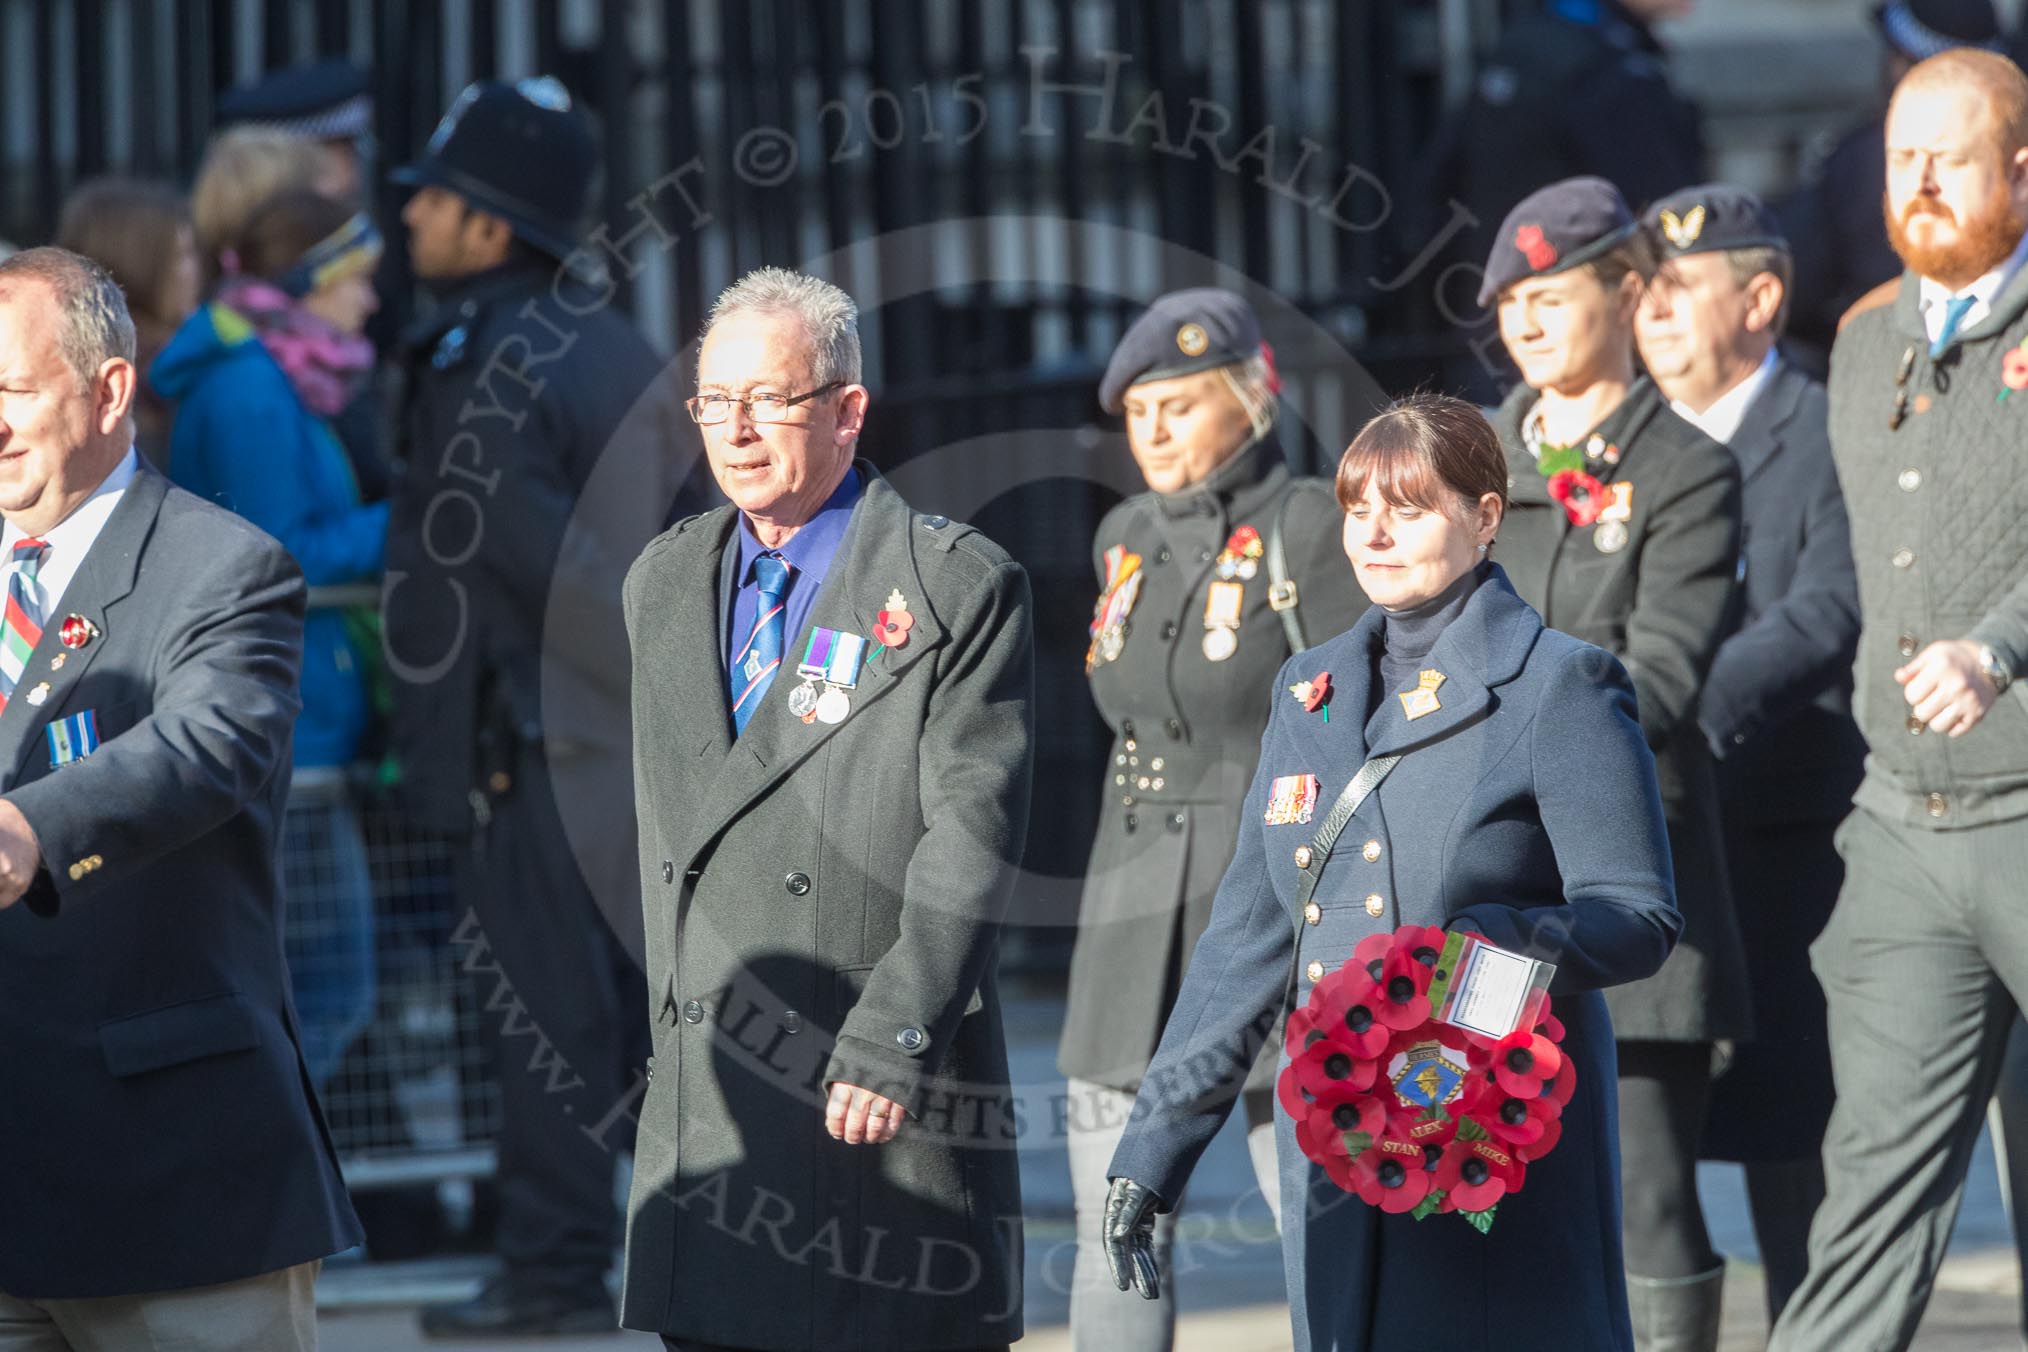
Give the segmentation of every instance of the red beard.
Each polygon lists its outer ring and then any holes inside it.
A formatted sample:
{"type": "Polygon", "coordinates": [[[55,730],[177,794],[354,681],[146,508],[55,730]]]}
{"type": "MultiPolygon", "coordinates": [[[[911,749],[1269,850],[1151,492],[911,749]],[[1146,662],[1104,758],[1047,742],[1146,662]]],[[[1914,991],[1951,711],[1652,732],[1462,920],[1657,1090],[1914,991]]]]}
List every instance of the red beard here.
{"type": "Polygon", "coordinates": [[[1898,216],[1891,202],[1883,197],[1883,210],[1889,242],[1896,253],[1913,272],[1956,292],[2008,259],[2028,227],[2004,191],[1996,195],[1970,220],[1959,220],[1950,209],[1927,198],[1917,198],[1898,216]],[[1956,238],[1948,244],[1920,245],[1909,239],[1907,227],[1917,217],[1927,215],[1957,222],[1956,238]]]}

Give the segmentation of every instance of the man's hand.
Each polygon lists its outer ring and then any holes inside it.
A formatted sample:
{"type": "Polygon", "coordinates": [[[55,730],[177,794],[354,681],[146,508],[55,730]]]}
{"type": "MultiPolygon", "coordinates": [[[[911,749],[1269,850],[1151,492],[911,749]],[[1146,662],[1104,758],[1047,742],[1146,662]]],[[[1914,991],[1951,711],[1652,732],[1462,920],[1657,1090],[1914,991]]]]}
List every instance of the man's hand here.
{"type": "Polygon", "coordinates": [[[4,909],[19,901],[33,882],[41,865],[41,852],[35,833],[18,808],[8,799],[0,796],[0,909],[4,909]]]}
{"type": "Polygon", "coordinates": [[[826,1128],[831,1136],[848,1144],[883,1144],[895,1138],[904,1118],[904,1109],[892,1100],[845,1082],[837,1082],[832,1085],[826,1111],[826,1128]]]}
{"type": "Polygon", "coordinates": [[[1916,717],[1932,731],[1958,737],[1975,727],[1994,703],[1998,693],[1990,679],[1978,668],[1979,645],[1967,640],[1946,640],[1931,643],[1893,673],[1895,680],[1904,686],[1904,695],[1916,717]]]}

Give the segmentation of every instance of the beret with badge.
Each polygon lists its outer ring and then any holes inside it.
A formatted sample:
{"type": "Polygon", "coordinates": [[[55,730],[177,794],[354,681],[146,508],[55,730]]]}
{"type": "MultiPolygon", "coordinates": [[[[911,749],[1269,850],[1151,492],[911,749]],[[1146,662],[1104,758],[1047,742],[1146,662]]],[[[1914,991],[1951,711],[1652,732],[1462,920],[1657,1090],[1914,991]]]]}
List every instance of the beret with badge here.
{"type": "Polygon", "coordinates": [[[1661,260],[1690,254],[1756,248],[1790,249],[1773,212],[1753,193],[1726,183],[1708,183],[1678,190],[1656,201],[1642,219],[1661,260]]]}
{"type": "Polygon", "coordinates": [[[1522,280],[1557,274],[1603,257],[1635,234],[1638,227],[1622,195],[1609,181],[1595,176],[1580,176],[1553,183],[1527,196],[1509,212],[1492,244],[1478,301],[1481,308],[1490,308],[1506,288],[1522,280]]]}
{"type": "Polygon", "coordinates": [[[1219,288],[1193,288],[1162,294],[1128,329],[1114,350],[1100,383],[1099,400],[1106,412],[1120,413],[1125,390],[1132,385],[1204,371],[1272,354],[1263,340],[1259,319],[1245,298],[1219,288]]]}

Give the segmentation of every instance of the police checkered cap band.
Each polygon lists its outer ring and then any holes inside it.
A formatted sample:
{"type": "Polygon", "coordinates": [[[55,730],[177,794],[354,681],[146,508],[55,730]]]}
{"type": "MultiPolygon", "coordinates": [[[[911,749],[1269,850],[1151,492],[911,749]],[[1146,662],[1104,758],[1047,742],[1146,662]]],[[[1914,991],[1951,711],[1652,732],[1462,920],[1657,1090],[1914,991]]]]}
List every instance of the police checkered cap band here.
{"type": "Polygon", "coordinates": [[[1919,61],[1957,48],[1970,47],[1997,52],[2003,49],[1997,40],[1973,43],[1947,35],[1927,26],[1911,11],[1903,0],[1890,0],[1879,10],[1879,21],[1890,42],[1908,58],[1919,61]]]}
{"type": "Polygon", "coordinates": [[[369,95],[359,94],[332,107],[301,117],[278,119],[249,119],[247,125],[269,128],[317,140],[343,140],[364,138],[372,132],[372,104],[369,95]]]}

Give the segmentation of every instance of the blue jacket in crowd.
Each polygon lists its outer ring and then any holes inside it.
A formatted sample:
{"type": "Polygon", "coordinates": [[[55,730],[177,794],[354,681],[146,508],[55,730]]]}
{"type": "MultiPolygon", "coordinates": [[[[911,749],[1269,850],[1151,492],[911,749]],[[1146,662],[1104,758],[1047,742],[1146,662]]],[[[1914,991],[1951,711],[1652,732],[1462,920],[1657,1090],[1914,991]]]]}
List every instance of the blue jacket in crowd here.
{"type": "MultiPolygon", "coordinates": [[[[170,340],[147,373],[156,390],[176,405],[169,445],[169,474],[175,483],[241,515],[277,539],[293,555],[311,587],[376,580],[381,570],[387,527],[387,504],[363,505],[347,456],[327,422],[309,410],[246,320],[217,304],[201,307],[170,340]]],[[[370,706],[365,670],[338,608],[312,608],[307,619],[301,686],[303,709],[295,728],[296,766],[340,765],[353,760],[369,724],[370,706]]]]}

